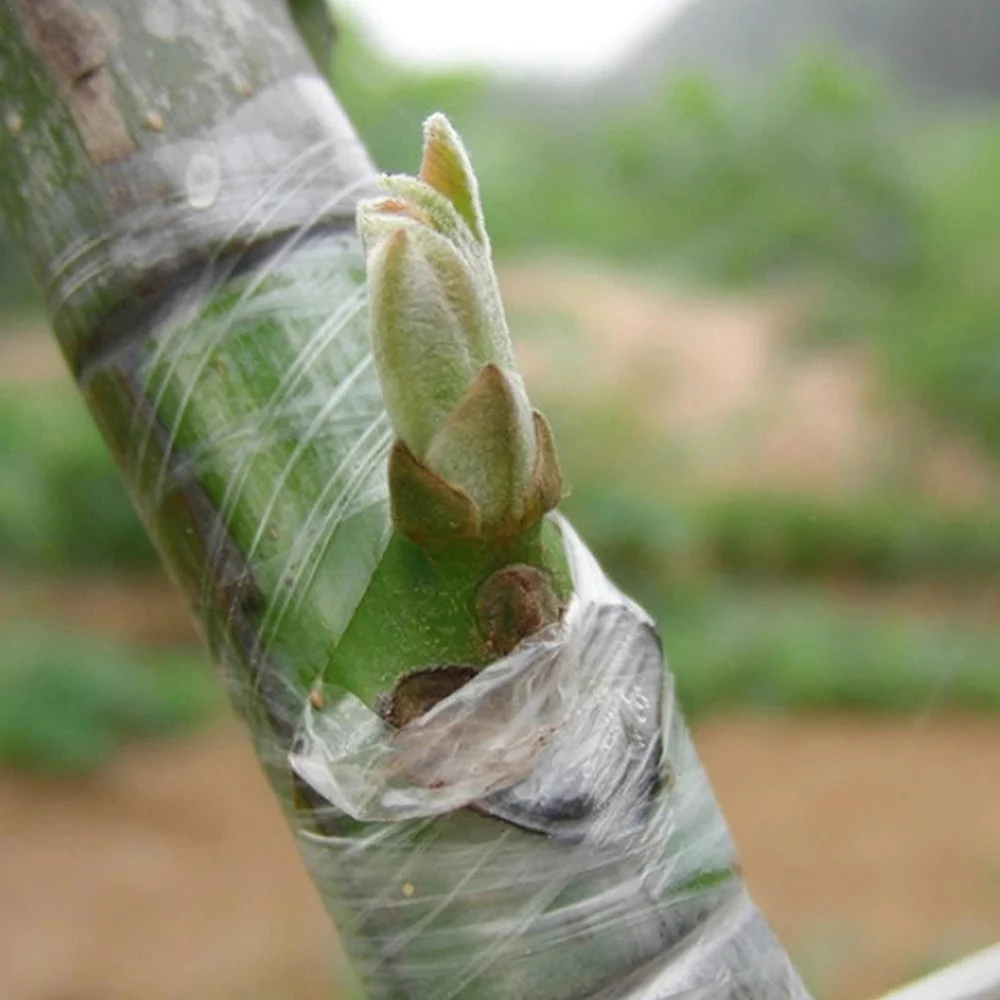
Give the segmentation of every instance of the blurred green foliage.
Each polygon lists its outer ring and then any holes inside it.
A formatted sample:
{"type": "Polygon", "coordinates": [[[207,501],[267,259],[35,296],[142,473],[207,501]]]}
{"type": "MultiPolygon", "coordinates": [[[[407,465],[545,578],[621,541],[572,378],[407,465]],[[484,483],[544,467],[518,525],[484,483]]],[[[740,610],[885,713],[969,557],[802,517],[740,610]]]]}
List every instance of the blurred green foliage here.
{"type": "Polygon", "coordinates": [[[818,52],[795,63],[762,93],[736,95],[711,80],[692,75],[670,81],[651,94],[630,103],[604,103],[584,91],[556,96],[509,90],[472,73],[420,74],[393,66],[348,25],[343,32],[334,63],[334,87],[379,165],[390,171],[415,169],[419,123],[430,111],[444,109],[458,125],[471,148],[486,205],[491,236],[498,250],[567,249],[714,282],[753,281],[829,268],[899,273],[912,261],[912,228],[919,207],[911,175],[899,154],[892,111],[874,85],[846,62],[818,52]]]}
{"type": "Polygon", "coordinates": [[[1000,512],[984,511],[962,513],[937,510],[921,497],[871,494],[858,499],[831,500],[787,494],[760,492],[730,494],[706,503],[697,513],[714,564],[733,572],[794,578],[830,576],[869,581],[901,581],[924,578],[955,582],[1000,579],[1000,512]]]}
{"type": "Polygon", "coordinates": [[[718,587],[702,592],[688,590],[674,598],[661,592],[648,604],[662,631],[684,713],[696,717],[728,707],[789,711],[838,710],[910,714],[954,708],[984,712],[1000,710],[999,628],[995,625],[944,616],[929,617],[843,604],[823,590],[718,587]]]}
{"type": "Polygon", "coordinates": [[[23,386],[0,390],[0,561],[7,565],[74,571],[96,566],[112,566],[119,572],[154,565],[155,553],[123,487],[101,437],[80,400],[67,387],[43,393],[23,386]]]}
{"type": "Polygon", "coordinates": [[[1000,581],[1000,511],[951,512],[938,510],[920,498],[871,493],[859,499],[830,499],[763,490],[702,497],[681,494],[656,496],[579,479],[563,508],[585,537],[601,550],[606,563],[624,576],[651,575],[666,581],[686,578],[697,572],[770,580],[828,579],[866,583],[900,583],[931,580],[954,585],[1000,581]]]}
{"type": "Polygon", "coordinates": [[[911,265],[914,194],[894,152],[892,131],[885,110],[869,86],[826,59],[816,58],[797,65],[758,100],[748,100],[696,76],[676,80],[633,106],[600,109],[593,124],[581,113],[569,120],[557,116],[510,140],[521,162],[511,163],[494,179],[487,159],[482,175],[497,247],[571,245],[643,268],[665,269],[675,278],[714,283],[755,283],[836,270],[851,275],[861,271],[895,276],[911,265]]]}
{"type": "Polygon", "coordinates": [[[1000,455],[1000,288],[993,271],[1000,252],[1000,200],[996,196],[996,179],[1000,174],[1000,113],[911,124],[903,152],[919,198],[914,223],[914,265],[896,281],[881,283],[868,274],[865,280],[846,282],[838,275],[831,276],[815,333],[870,344],[876,351],[887,383],[919,403],[945,423],[977,441],[995,456],[1000,455]]]}
{"type": "Polygon", "coordinates": [[[206,665],[206,657],[192,652],[155,652],[124,648],[119,642],[61,631],[51,623],[35,622],[1,627],[0,644],[0,762],[43,773],[83,773],[101,764],[127,739],[182,732],[205,718],[221,704],[221,693],[206,665]]]}

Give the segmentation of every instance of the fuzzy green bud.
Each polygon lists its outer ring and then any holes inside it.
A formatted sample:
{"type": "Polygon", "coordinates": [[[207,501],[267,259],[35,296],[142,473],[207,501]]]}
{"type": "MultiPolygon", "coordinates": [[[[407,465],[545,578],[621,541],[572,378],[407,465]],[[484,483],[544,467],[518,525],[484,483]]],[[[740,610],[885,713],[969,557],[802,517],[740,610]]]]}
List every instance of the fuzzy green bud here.
{"type": "Polygon", "coordinates": [[[433,547],[460,538],[515,536],[533,525],[560,500],[562,485],[551,432],[543,417],[532,409],[518,373],[490,253],[476,181],[463,145],[444,115],[433,115],[425,124],[423,158],[418,178],[394,175],[383,180],[389,194],[359,206],[359,226],[366,248],[374,356],[386,404],[397,438],[390,462],[390,486],[394,523],[400,532],[420,544],[433,547]]]}

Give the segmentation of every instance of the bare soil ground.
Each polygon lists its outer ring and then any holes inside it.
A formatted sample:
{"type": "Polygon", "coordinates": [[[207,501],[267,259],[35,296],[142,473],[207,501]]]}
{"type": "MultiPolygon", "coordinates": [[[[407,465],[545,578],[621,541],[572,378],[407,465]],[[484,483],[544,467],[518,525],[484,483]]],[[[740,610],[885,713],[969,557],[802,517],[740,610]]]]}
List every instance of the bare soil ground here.
{"type": "Polygon", "coordinates": [[[21,574],[7,573],[0,566],[0,622],[33,619],[58,622],[69,630],[82,629],[111,635],[131,643],[162,646],[192,645],[198,642],[198,636],[189,611],[178,589],[164,576],[147,576],[128,579],[88,574],[62,579],[28,578],[21,574]]]}
{"type": "Polygon", "coordinates": [[[695,731],[698,745],[742,854],[752,892],[817,991],[829,998],[870,998],[972,950],[1000,940],[1000,797],[996,789],[1000,764],[1000,719],[948,717],[892,721],[855,718],[719,718],[695,731]]]}
{"type": "MultiPolygon", "coordinates": [[[[52,783],[0,773],[0,994],[7,1000],[322,1000],[337,996],[338,948],[283,822],[239,729],[231,722],[181,744],[135,747],[87,782],[52,783]]],[[[995,783],[1000,757],[1000,721],[943,718],[923,724],[839,718],[771,719],[731,717],[703,725],[695,735],[741,849],[752,891],[822,997],[863,1000],[955,955],[1000,939],[1000,800],[995,783]]]]}
{"type": "Polygon", "coordinates": [[[36,323],[10,323],[9,319],[0,331],[0,383],[24,383],[42,386],[63,382],[69,387],[70,379],[67,367],[57,350],[48,329],[36,323]]]}
{"type": "Polygon", "coordinates": [[[855,346],[800,350],[791,335],[808,310],[806,295],[696,298],[599,266],[545,260],[503,268],[501,281],[521,364],[532,392],[542,402],[619,410],[626,404],[652,433],[675,445],[682,443],[688,453],[690,486],[701,489],[770,488],[838,495],[860,490],[885,473],[910,475],[913,487],[941,504],[963,506],[980,502],[1000,486],[996,468],[967,441],[931,426],[919,411],[885,396],[872,358],[855,346]]]}
{"type": "Polygon", "coordinates": [[[337,944],[314,891],[300,866],[293,841],[242,736],[231,726],[178,745],[135,747],[89,781],[43,782],[7,772],[0,779],[0,991],[5,1000],[327,1000],[334,995],[337,944]]]}

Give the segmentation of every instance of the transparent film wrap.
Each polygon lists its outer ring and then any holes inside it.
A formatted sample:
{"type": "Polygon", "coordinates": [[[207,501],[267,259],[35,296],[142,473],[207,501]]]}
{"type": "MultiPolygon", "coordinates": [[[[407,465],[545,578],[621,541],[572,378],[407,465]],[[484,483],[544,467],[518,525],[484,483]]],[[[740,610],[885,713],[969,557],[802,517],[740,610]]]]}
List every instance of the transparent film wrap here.
{"type": "Polygon", "coordinates": [[[169,570],[189,598],[232,701],[242,717],[369,1000],[576,1000],[584,998],[778,1000],[808,996],[781,946],[746,892],[731,839],[681,717],[656,628],[645,612],[613,586],[571,526],[554,514],[546,527],[564,547],[574,592],[559,618],[398,731],[330,668],[392,540],[385,464],[393,440],[371,355],[363,254],[354,230],[354,204],[373,182],[359,146],[323,139],[276,164],[275,140],[288,107],[304,107],[332,133],[347,128],[325,90],[297,79],[262,91],[245,104],[244,117],[265,123],[257,135],[241,126],[239,156],[223,156],[234,136],[209,134],[157,161],[162,186],[177,193],[154,228],[145,215],[122,212],[100,242],[85,234],[55,257],[48,287],[64,350],[169,570]],[[163,296],[91,338],[85,322],[119,278],[187,232],[201,247],[163,296]],[[262,163],[259,176],[237,177],[248,151],[262,163]]]}
{"type": "Polygon", "coordinates": [[[806,996],[790,964],[746,892],[731,839],[682,719],[654,625],[644,611],[614,587],[570,525],[562,522],[575,592],[562,621],[537,634],[398,733],[348,693],[320,712],[306,707],[290,765],[321,801],[319,828],[299,834],[309,865],[345,919],[342,926],[386,977],[398,977],[385,996],[482,997],[778,998],[806,996]]]}

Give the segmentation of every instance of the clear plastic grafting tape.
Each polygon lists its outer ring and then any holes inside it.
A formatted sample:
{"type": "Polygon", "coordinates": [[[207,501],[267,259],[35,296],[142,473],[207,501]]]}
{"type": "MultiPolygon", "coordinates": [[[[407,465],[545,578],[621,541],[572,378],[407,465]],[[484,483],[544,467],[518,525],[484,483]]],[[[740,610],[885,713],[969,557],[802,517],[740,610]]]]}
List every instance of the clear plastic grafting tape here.
{"type": "Polygon", "coordinates": [[[319,801],[316,828],[300,831],[305,857],[337,914],[350,952],[364,955],[378,997],[564,999],[590,997],[780,1000],[808,995],[745,889],[728,831],[680,715],[657,633],[645,612],[613,586],[572,528],[561,520],[575,592],[562,620],[533,637],[398,732],[346,691],[322,711],[306,703],[290,765],[319,801]]]}
{"type": "MultiPolygon", "coordinates": [[[[155,334],[120,351],[88,376],[85,389],[99,403],[143,514],[205,630],[233,703],[243,717],[368,1000],[583,1000],[587,998],[775,1000],[808,996],[786,955],[746,892],[731,839],[682,719],[656,630],[646,613],[614,586],[565,519],[549,514],[544,525],[563,542],[572,594],[558,619],[482,669],[430,710],[395,729],[330,670],[394,543],[385,478],[391,435],[372,361],[360,247],[352,232],[309,237],[293,233],[274,256],[244,269],[208,272],[174,310],[157,317],[155,334]]],[[[387,630],[398,610],[389,601],[373,613],[387,630]]]]}

